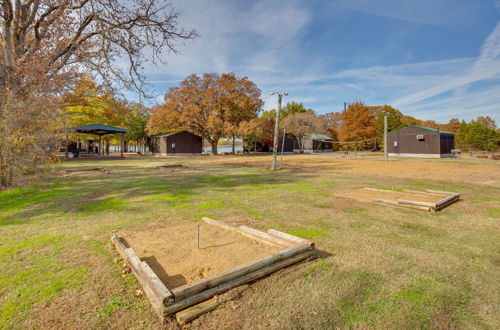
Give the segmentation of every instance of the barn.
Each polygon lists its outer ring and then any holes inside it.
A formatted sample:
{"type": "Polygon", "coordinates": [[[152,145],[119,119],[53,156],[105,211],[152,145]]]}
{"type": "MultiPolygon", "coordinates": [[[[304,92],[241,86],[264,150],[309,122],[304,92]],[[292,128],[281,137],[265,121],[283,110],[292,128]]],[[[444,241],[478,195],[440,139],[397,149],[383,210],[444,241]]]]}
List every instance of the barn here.
{"type": "Polygon", "coordinates": [[[171,155],[201,155],[203,146],[202,137],[186,131],[175,131],[166,133],[158,134],[151,136],[151,151],[155,154],[159,154],[164,156],[171,155]]]}
{"type": "Polygon", "coordinates": [[[388,150],[389,156],[425,157],[440,158],[452,157],[452,149],[454,149],[454,134],[452,133],[433,128],[413,125],[397,130],[388,134],[388,150]]]}

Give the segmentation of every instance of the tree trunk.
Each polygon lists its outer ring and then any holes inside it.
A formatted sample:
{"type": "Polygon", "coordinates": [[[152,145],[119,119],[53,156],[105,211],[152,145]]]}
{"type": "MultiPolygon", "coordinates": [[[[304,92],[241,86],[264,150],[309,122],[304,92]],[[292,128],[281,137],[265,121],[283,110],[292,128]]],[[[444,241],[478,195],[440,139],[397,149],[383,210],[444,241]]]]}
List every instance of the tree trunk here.
{"type": "Polygon", "coordinates": [[[235,154],[235,137],[236,136],[232,135],[232,153],[235,154]]]}
{"type": "Polygon", "coordinates": [[[218,140],[215,140],[210,142],[211,146],[211,154],[213,155],[217,155],[218,153],[217,149],[218,145],[218,140]]]}

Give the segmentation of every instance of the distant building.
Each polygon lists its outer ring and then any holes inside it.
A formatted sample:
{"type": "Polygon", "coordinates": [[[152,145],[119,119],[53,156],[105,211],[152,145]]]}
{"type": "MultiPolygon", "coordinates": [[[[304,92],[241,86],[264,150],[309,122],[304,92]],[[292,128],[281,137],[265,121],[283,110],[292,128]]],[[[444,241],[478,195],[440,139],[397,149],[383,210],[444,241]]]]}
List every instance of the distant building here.
{"type": "Polygon", "coordinates": [[[166,133],[158,134],[151,136],[151,151],[155,154],[159,154],[164,156],[171,155],[201,155],[203,146],[202,137],[186,131],[175,131],[166,133]]]}
{"type": "MultiPolygon", "coordinates": [[[[305,138],[304,146],[303,151],[307,153],[321,152],[325,152],[332,151],[333,139],[323,134],[313,134],[305,138]]],[[[298,150],[298,144],[294,145],[294,149],[298,150]]]]}
{"type": "Polygon", "coordinates": [[[452,133],[432,128],[414,125],[411,125],[388,134],[388,150],[389,156],[425,157],[442,158],[453,156],[451,150],[454,149],[454,134],[452,133]]]}

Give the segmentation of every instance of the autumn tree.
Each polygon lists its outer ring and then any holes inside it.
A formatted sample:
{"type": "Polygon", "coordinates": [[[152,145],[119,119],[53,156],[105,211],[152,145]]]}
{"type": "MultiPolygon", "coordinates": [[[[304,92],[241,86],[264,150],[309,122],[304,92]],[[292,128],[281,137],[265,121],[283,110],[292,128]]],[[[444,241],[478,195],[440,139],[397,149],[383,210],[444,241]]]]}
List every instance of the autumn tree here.
{"type": "MultiPolygon", "coordinates": [[[[125,100],[118,98],[113,91],[99,86],[87,75],[78,81],[75,88],[61,97],[61,115],[59,121],[60,128],[78,126],[98,123],[106,125],[123,127],[127,126],[127,121],[132,112],[132,105],[125,100]]],[[[104,139],[105,149],[109,154],[109,147],[112,142],[118,142],[121,138],[117,135],[106,135],[104,139]]],[[[71,134],[68,138],[79,140],[80,138],[79,134],[71,134]]]]}
{"type": "Polygon", "coordinates": [[[0,6],[0,157],[0,186],[10,185],[16,177],[23,174],[22,168],[34,168],[48,156],[51,146],[46,138],[54,135],[54,123],[60,105],[56,96],[64,92],[84,72],[90,72],[108,87],[119,85],[126,88],[133,88],[143,93],[144,76],[141,70],[146,60],[162,61],[166,52],[175,51],[179,41],[194,38],[195,32],[178,29],[178,14],[169,3],[150,0],[125,1],[111,0],[3,0],[0,6]],[[122,65],[128,62],[128,69],[122,65]]]}
{"type": "Polygon", "coordinates": [[[261,93],[255,84],[246,77],[238,78],[232,72],[220,75],[215,73],[206,73],[201,77],[195,74],[191,75],[181,82],[179,86],[170,88],[164,97],[165,103],[153,109],[147,128],[150,134],[160,133],[181,128],[201,136],[211,144],[213,154],[217,154],[217,146],[220,138],[227,135],[229,124],[234,128],[246,119],[256,117],[261,108],[263,102],[260,98],[261,93]]]}
{"type": "Polygon", "coordinates": [[[299,148],[299,152],[302,153],[304,148],[305,138],[310,135],[317,132],[321,129],[321,125],[317,117],[314,113],[310,112],[300,112],[288,116],[282,120],[282,126],[286,131],[287,135],[291,135],[297,141],[299,148]]]}
{"type": "Polygon", "coordinates": [[[350,103],[346,110],[342,111],[342,123],[339,129],[339,140],[343,142],[361,140],[370,139],[376,137],[376,120],[378,111],[378,107],[365,105],[363,102],[350,103]]]}
{"type": "Polygon", "coordinates": [[[253,149],[255,153],[257,143],[265,139],[267,134],[265,122],[259,118],[255,118],[250,120],[242,122],[239,126],[238,133],[243,139],[244,145],[247,149],[253,149]]]}
{"type": "Polygon", "coordinates": [[[322,132],[331,137],[334,141],[338,141],[338,131],[342,123],[342,116],[340,112],[329,112],[331,113],[327,113],[319,115],[318,118],[322,128],[322,132]]]}

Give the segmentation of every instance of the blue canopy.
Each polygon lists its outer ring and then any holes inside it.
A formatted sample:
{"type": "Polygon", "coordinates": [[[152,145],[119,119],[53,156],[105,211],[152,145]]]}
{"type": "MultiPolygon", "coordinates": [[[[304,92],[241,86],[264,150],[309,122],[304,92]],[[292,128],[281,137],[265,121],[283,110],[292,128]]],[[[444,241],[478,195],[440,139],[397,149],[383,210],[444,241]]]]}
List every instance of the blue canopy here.
{"type": "Polygon", "coordinates": [[[113,134],[117,133],[121,133],[123,134],[128,132],[129,131],[123,128],[116,127],[100,124],[89,124],[91,125],[86,125],[66,128],[66,130],[75,132],[80,133],[84,133],[100,135],[113,134]]]}

